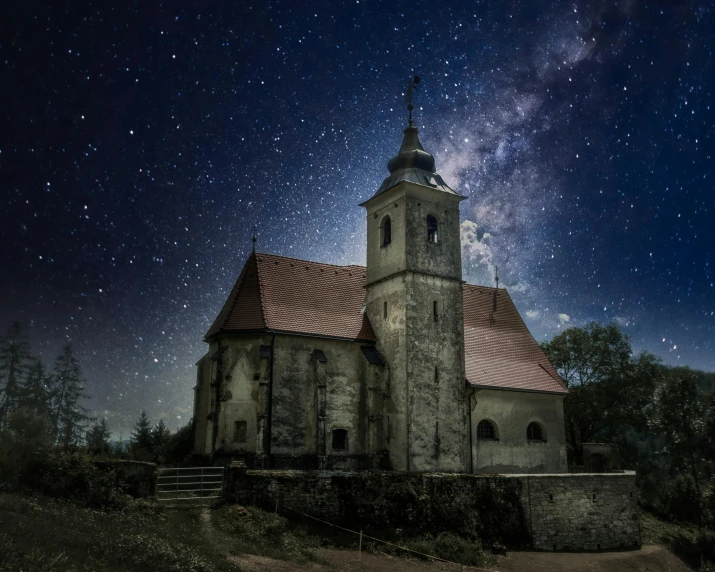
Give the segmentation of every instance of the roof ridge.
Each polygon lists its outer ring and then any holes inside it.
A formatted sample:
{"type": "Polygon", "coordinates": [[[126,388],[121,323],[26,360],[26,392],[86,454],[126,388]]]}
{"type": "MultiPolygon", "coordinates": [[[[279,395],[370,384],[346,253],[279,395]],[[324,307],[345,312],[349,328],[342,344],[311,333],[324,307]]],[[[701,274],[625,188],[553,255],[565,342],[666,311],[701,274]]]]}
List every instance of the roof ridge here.
{"type": "Polygon", "coordinates": [[[259,253],[252,253],[255,259],[257,279],[258,283],[258,293],[261,310],[264,326],[265,327],[270,329],[265,304],[264,305],[263,286],[261,276],[261,266],[258,259],[259,253]]]}
{"type": "Polygon", "coordinates": [[[261,256],[273,258],[278,258],[283,259],[287,261],[291,261],[295,262],[312,264],[331,267],[336,268],[358,268],[366,270],[366,266],[355,264],[340,265],[314,261],[280,255],[273,254],[267,253],[258,253],[257,251],[256,256],[261,256]]]}

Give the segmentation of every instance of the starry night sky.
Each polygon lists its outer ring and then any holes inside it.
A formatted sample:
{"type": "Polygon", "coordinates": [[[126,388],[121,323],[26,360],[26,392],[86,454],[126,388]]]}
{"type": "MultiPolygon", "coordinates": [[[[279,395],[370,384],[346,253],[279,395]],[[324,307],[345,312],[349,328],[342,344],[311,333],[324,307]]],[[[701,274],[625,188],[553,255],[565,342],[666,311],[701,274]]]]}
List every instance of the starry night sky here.
{"type": "Polygon", "coordinates": [[[492,285],[494,265],[538,340],[592,320],[617,322],[632,339],[635,350],[649,350],[669,362],[715,371],[715,294],[712,253],[715,242],[715,58],[715,9],[710,1],[506,2],[266,2],[192,1],[164,3],[128,2],[5,3],[0,16],[0,179],[3,207],[0,216],[0,328],[17,319],[27,327],[33,351],[50,365],[64,342],[71,341],[83,368],[94,414],[107,417],[111,430],[126,436],[142,408],[174,429],[191,418],[195,363],[206,350],[201,339],[220,309],[250,250],[253,224],[258,227],[258,250],[336,264],[365,263],[365,213],[357,205],[372,195],[387,175],[386,162],[398,151],[406,121],[404,90],[411,73],[422,77],[415,114],[423,146],[436,156],[437,169],[449,185],[470,198],[462,203],[465,280],[492,285]]]}

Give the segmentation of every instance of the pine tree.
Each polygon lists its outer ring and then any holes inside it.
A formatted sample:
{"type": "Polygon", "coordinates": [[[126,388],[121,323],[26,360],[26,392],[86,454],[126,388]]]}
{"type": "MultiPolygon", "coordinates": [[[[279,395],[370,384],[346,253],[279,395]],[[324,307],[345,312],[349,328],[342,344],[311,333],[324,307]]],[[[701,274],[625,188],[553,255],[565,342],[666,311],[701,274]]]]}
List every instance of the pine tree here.
{"type": "Polygon", "coordinates": [[[29,368],[26,376],[21,388],[19,402],[19,406],[35,413],[36,415],[43,416],[48,414],[50,404],[49,379],[41,360],[36,359],[29,368]]]}
{"type": "Polygon", "coordinates": [[[111,434],[107,426],[105,418],[102,418],[100,422],[95,422],[87,433],[87,442],[88,450],[91,455],[98,455],[109,454],[111,451],[111,446],[109,441],[111,434]]]}
{"type": "Polygon", "coordinates": [[[53,379],[51,415],[57,442],[66,448],[71,444],[80,442],[84,424],[89,420],[88,409],[82,406],[80,402],[88,397],[84,392],[83,382],[78,361],[73,355],[71,345],[67,344],[60,355],[55,360],[53,379]]]}
{"type": "Polygon", "coordinates": [[[20,324],[16,322],[9,327],[7,332],[0,340],[0,426],[1,428],[8,413],[17,407],[21,391],[21,380],[26,373],[30,361],[29,344],[20,324]]]}
{"type": "Polygon", "coordinates": [[[152,433],[154,457],[154,461],[163,464],[167,446],[170,438],[170,433],[163,420],[160,420],[158,424],[154,428],[152,433]]]}
{"type": "Polygon", "coordinates": [[[142,460],[147,460],[153,456],[153,446],[154,442],[152,432],[151,424],[144,410],[142,410],[141,415],[134,428],[131,435],[131,446],[134,456],[142,460]]]}

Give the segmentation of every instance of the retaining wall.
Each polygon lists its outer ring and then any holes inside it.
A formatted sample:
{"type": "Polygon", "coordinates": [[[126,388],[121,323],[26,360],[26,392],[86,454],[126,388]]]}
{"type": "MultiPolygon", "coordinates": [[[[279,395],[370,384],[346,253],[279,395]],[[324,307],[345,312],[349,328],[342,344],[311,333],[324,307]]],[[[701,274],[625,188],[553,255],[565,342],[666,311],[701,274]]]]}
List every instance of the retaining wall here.
{"type": "Polygon", "coordinates": [[[532,547],[541,550],[604,550],[639,547],[641,541],[634,472],[589,474],[519,475],[484,475],[427,473],[247,470],[242,467],[229,467],[227,493],[240,503],[274,510],[277,502],[286,515],[289,508],[338,524],[357,526],[372,530],[407,528],[436,533],[445,530],[477,534],[486,541],[495,540],[532,547]]]}

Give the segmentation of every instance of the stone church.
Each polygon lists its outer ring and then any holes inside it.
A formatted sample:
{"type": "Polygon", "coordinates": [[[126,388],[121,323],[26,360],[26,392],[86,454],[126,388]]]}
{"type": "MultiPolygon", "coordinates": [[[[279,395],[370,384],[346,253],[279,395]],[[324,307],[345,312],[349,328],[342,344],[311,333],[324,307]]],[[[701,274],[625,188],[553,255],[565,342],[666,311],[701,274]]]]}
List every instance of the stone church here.
{"type": "Polygon", "coordinates": [[[249,467],[285,469],[371,469],[487,473],[566,473],[563,405],[568,390],[528,330],[506,289],[466,284],[461,277],[460,202],[465,198],[450,188],[436,171],[434,157],[423,149],[411,120],[398,153],[388,163],[389,175],[371,198],[363,203],[367,218],[367,266],[338,266],[255,252],[249,256],[224,306],[205,337],[209,349],[198,365],[194,409],[196,454],[213,458],[242,458],[249,467]]]}

